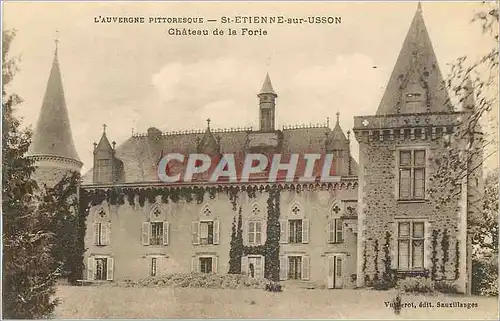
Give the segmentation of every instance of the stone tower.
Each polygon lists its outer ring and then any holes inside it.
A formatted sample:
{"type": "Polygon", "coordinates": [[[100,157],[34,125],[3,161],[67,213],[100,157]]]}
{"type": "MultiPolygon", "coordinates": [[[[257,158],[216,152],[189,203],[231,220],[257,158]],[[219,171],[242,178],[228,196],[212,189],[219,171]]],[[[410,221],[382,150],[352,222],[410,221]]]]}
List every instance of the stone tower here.
{"type": "Polygon", "coordinates": [[[456,187],[454,195],[444,208],[438,208],[442,204],[440,195],[450,191],[440,190],[434,194],[429,192],[432,176],[438,169],[437,159],[447,151],[444,142],[458,127],[466,112],[455,112],[448,103],[448,94],[443,88],[443,78],[423,19],[422,8],[419,4],[375,116],[355,117],[354,132],[359,143],[358,236],[358,267],[357,280],[358,286],[369,285],[379,280],[387,269],[386,259],[390,260],[390,270],[396,271],[399,278],[417,275],[429,276],[436,280],[446,280],[455,283],[460,291],[466,292],[469,270],[466,263],[468,255],[467,242],[467,188],[456,187]]]}
{"type": "Polygon", "coordinates": [[[260,131],[275,131],[275,108],[277,95],[274,90],[272,86],[269,74],[267,74],[261,90],[258,95],[259,101],[259,106],[260,114],[259,112],[260,126],[260,131]]]}
{"type": "Polygon", "coordinates": [[[36,170],[34,176],[36,180],[49,186],[52,186],[60,181],[64,175],[74,171],[79,172],[83,164],[78,157],[75,147],[71,130],[65,99],[58,57],[57,40],[51,69],[41,109],[32,143],[29,150],[29,154],[35,161],[36,170]]]}

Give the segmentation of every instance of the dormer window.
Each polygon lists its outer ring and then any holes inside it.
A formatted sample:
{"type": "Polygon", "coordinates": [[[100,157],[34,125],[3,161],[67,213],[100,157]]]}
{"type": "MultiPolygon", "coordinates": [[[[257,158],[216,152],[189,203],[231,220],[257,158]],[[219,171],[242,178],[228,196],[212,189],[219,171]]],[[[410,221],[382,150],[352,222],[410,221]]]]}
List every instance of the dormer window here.
{"type": "Polygon", "coordinates": [[[402,112],[405,113],[422,113],[426,111],[425,104],[424,105],[425,99],[425,91],[420,84],[416,83],[412,83],[414,84],[410,84],[403,94],[404,102],[404,106],[402,112]]]}

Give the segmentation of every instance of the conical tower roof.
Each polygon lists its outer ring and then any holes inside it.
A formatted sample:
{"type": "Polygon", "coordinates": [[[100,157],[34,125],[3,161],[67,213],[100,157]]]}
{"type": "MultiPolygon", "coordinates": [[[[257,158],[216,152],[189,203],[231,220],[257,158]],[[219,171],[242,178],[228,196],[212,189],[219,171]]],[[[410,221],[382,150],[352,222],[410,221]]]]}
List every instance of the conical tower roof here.
{"type": "Polygon", "coordinates": [[[268,73],[267,72],[263,85],[259,94],[270,94],[277,95],[273,88],[270,78],[268,73]]]}
{"type": "Polygon", "coordinates": [[[347,139],[340,125],[340,123],[339,118],[340,114],[338,111],[336,114],[337,117],[336,124],[333,130],[332,129],[331,140],[346,141],[347,141],[347,139]]]}
{"type": "Polygon", "coordinates": [[[30,147],[30,154],[34,156],[39,155],[45,155],[58,156],[80,161],[74,145],[64,94],[58,58],[58,51],[56,46],[52,65],[36,129],[33,136],[33,141],[30,147]]]}
{"type": "Polygon", "coordinates": [[[447,91],[443,89],[443,79],[433,47],[423,19],[421,4],[419,3],[409,30],[407,34],[386,88],[377,111],[377,115],[392,114],[399,114],[398,105],[401,95],[401,91],[407,86],[409,81],[417,82],[428,88],[427,107],[427,112],[449,112],[447,91]]]}

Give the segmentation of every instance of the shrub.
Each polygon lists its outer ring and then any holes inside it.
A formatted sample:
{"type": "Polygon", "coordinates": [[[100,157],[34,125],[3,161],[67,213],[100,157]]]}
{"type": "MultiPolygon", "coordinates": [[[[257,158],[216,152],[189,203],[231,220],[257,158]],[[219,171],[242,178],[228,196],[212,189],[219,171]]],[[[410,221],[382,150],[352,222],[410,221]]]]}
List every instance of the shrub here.
{"type": "Polygon", "coordinates": [[[493,296],[498,296],[498,264],[495,258],[490,257],[486,258],[482,257],[480,258],[474,258],[472,261],[472,281],[471,288],[472,294],[478,295],[493,296]]]}
{"type": "Polygon", "coordinates": [[[397,287],[404,293],[434,293],[435,289],[435,285],[433,281],[429,278],[418,276],[416,277],[408,277],[397,282],[397,287]]]}
{"type": "Polygon", "coordinates": [[[388,271],[383,273],[383,275],[381,279],[377,279],[372,282],[372,286],[373,286],[375,290],[388,290],[392,288],[396,287],[397,281],[397,273],[396,271],[392,269],[388,271]]]}
{"type": "Polygon", "coordinates": [[[272,281],[268,283],[267,283],[265,287],[265,291],[272,292],[282,292],[282,288],[283,288],[281,284],[277,282],[272,282],[272,281]]]}
{"type": "Polygon", "coordinates": [[[434,282],[434,284],[435,290],[436,290],[442,293],[447,293],[454,294],[459,293],[458,288],[456,284],[453,283],[455,282],[440,280],[442,281],[438,281],[434,282]]]}
{"type": "Polygon", "coordinates": [[[234,289],[244,287],[259,289],[265,289],[266,285],[269,281],[263,278],[251,278],[247,276],[239,274],[223,274],[225,275],[202,273],[174,273],[153,277],[146,277],[135,282],[129,280],[119,283],[118,286],[130,287],[131,286],[147,286],[170,287],[210,288],[223,288],[234,289]]]}

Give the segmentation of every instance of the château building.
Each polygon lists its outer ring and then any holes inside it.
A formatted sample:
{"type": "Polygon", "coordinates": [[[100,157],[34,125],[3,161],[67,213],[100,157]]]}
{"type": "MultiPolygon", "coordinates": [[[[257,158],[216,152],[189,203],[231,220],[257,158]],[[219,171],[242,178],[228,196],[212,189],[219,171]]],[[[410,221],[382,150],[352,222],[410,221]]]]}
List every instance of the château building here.
{"type": "MultiPolygon", "coordinates": [[[[339,123],[339,112],[333,130],[329,125],[276,127],[277,94],[267,74],[258,96],[259,128],[213,129],[208,119],[206,129],[178,132],[164,132],[150,127],[146,134],[134,134],[118,146],[108,138],[105,129],[93,149],[93,167],[83,178],[80,196],[88,198],[85,243],[85,278],[90,280],[119,281],[176,272],[228,273],[235,272],[314,287],[347,288],[370,286],[392,269],[399,275],[429,275],[435,279],[452,281],[464,292],[470,289],[470,250],[468,246],[467,223],[470,189],[480,190],[480,179],[464,181],[457,196],[444,209],[436,207],[440,195],[429,193],[432,173],[437,169],[433,159],[444,151],[443,142],[471,113],[475,102],[469,101],[461,111],[455,111],[449,103],[447,92],[442,88],[443,78],[419,6],[414,17],[375,115],[355,117],[353,132],[344,132],[339,123]],[[230,153],[304,154],[308,153],[333,154],[337,182],[281,182],[251,181],[247,183],[209,182],[202,176],[189,183],[166,183],[158,180],[157,165],[162,156],[173,152],[185,155],[200,153],[215,156],[230,153]],[[352,157],[350,147],[354,137],[359,143],[359,164],[352,157]],[[243,247],[234,248],[240,241],[243,247]]],[[[56,52],[33,148],[37,157],[77,168],[81,166],[73,146],[60,78],[56,52]],[[56,110],[58,127],[44,128],[56,110]]]]}

